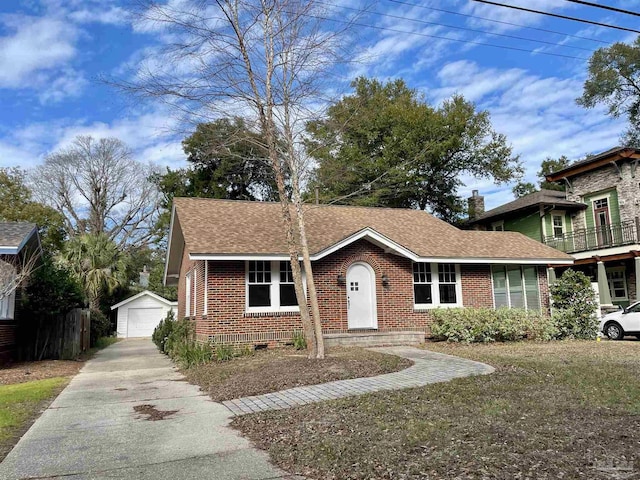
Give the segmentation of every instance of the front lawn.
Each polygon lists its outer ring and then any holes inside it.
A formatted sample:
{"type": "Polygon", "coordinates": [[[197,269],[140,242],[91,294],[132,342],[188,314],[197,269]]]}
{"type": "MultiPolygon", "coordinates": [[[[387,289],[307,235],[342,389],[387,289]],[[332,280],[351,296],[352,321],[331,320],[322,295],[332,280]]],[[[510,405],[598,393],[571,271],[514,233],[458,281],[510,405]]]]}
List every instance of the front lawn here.
{"type": "Polygon", "coordinates": [[[0,386],[0,459],[4,458],[14,445],[17,437],[22,434],[40,412],[66,385],[69,381],[69,377],[55,377],[44,379],[0,386]]]}
{"type": "Polygon", "coordinates": [[[640,341],[614,342],[563,341],[543,344],[533,343],[475,345],[427,344],[428,349],[485,362],[496,367],[496,372],[488,376],[458,379],[451,382],[394,392],[383,392],[280,411],[265,412],[237,418],[232,424],[268,452],[275,463],[290,472],[318,479],[528,478],[613,478],[612,474],[636,474],[632,478],[640,477],[640,341]]]}
{"type": "Polygon", "coordinates": [[[226,362],[215,362],[190,368],[183,371],[190,383],[198,385],[216,401],[221,401],[273,392],[294,387],[318,384],[336,380],[373,376],[398,371],[411,366],[413,362],[403,358],[354,347],[355,348],[333,348],[327,350],[327,358],[323,360],[309,360],[303,352],[288,348],[258,351],[252,356],[238,357],[226,362]]]}

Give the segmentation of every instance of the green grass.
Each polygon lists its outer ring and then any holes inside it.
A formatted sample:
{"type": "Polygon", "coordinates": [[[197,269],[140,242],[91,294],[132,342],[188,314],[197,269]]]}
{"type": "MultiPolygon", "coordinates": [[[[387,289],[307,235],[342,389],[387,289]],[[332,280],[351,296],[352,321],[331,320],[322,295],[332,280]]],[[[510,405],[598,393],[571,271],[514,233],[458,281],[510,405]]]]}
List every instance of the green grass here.
{"type": "Polygon", "coordinates": [[[103,349],[113,344],[119,342],[117,341],[121,340],[115,337],[101,337],[96,340],[96,343],[92,350],[96,350],[95,351],[103,349]]]}
{"type": "Polygon", "coordinates": [[[69,379],[64,377],[58,377],[17,384],[0,386],[0,445],[14,437],[18,430],[33,418],[41,409],[43,402],[47,401],[56,396],[67,383],[69,379]]]}
{"type": "Polygon", "coordinates": [[[288,471],[317,479],[336,479],[543,478],[612,478],[597,468],[599,462],[631,462],[640,475],[640,382],[639,373],[640,342],[564,342],[473,345],[430,344],[430,349],[492,364],[497,372],[487,376],[464,378],[449,382],[392,392],[384,392],[306,406],[289,410],[266,412],[237,418],[232,424],[262,448],[266,449],[274,462],[288,471]]]}

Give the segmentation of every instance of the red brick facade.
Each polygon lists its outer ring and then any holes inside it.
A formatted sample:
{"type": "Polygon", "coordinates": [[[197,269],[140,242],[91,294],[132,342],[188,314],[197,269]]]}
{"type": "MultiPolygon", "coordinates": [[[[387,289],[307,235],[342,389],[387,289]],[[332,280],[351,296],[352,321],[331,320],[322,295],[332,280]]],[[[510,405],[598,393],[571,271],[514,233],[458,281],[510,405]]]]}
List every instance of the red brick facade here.
{"type": "MultiPolygon", "coordinates": [[[[178,286],[178,318],[190,317],[196,320],[196,333],[199,340],[219,343],[262,344],[276,345],[290,341],[294,331],[301,330],[300,316],[296,313],[247,313],[245,307],[245,261],[209,261],[206,267],[204,261],[192,262],[185,251],[178,286]],[[185,311],[186,272],[191,272],[192,315],[185,311]],[[207,269],[207,290],[203,283],[207,269]],[[205,290],[208,295],[205,314],[205,290]]],[[[386,252],[365,240],[360,240],[314,263],[313,272],[319,299],[323,330],[327,333],[348,332],[346,286],[338,282],[338,275],[345,275],[349,266],[356,262],[364,262],[371,266],[375,273],[378,331],[423,331],[428,335],[432,318],[428,310],[415,310],[414,305],[412,261],[386,252]],[[384,274],[388,279],[388,285],[383,287],[382,280],[384,274]]],[[[493,295],[490,265],[460,265],[462,304],[466,307],[482,307],[493,308],[493,295]]],[[[544,310],[548,307],[548,292],[545,268],[539,267],[540,292],[544,310]]]]}

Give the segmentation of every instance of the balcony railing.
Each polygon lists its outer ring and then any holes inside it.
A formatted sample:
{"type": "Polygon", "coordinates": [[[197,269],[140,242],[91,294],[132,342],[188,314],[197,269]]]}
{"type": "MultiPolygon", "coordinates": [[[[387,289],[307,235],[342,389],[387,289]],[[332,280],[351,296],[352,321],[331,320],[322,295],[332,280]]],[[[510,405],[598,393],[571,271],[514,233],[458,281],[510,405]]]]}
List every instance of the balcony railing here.
{"type": "Polygon", "coordinates": [[[573,253],[607,248],[628,245],[639,243],[636,222],[632,220],[620,223],[585,229],[580,229],[571,233],[567,233],[559,237],[549,236],[545,237],[544,242],[547,245],[567,253],[573,253]]]}

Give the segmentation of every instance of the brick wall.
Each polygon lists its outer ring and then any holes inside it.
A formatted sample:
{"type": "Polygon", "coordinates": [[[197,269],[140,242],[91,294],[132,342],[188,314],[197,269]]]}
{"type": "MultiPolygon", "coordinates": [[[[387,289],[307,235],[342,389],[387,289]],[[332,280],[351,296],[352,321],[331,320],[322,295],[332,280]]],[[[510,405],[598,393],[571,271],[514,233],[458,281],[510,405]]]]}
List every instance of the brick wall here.
{"type": "MultiPolygon", "coordinates": [[[[368,263],[375,272],[378,331],[424,331],[427,335],[432,318],[428,310],[414,310],[412,264],[410,260],[391,254],[384,253],[382,249],[362,239],[314,264],[314,277],[318,293],[323,329],[327,333],[347,332],[347,311],[346,285],[340,285],[337,280],[339,274],[345,275],[350,265],[359,261],[368,263]],[[384,273],[389,279],[389,286],[383,286],[381,278],[384,273]]],[[[300,316],[296,313],[245,313],[245,261],[208,262],[208,313],[204,315],[204,262],[190,262],[185,253],[178,289],[179,298],[178,317],[184,317],[185,299],[185,274],[189,271],[193,272],[192,291],[196,304],[196,332],[199,340],[226,343],[275,345],[289,342],[295,330],[301,330],[300,316]]],[[[460,265],[463,306],[493,308],[492,286],[489,265],[460,265]]],[[[539,272],[540,287],[543,304],[547,303],[546,271],[540,267],[539,272]]]]}

